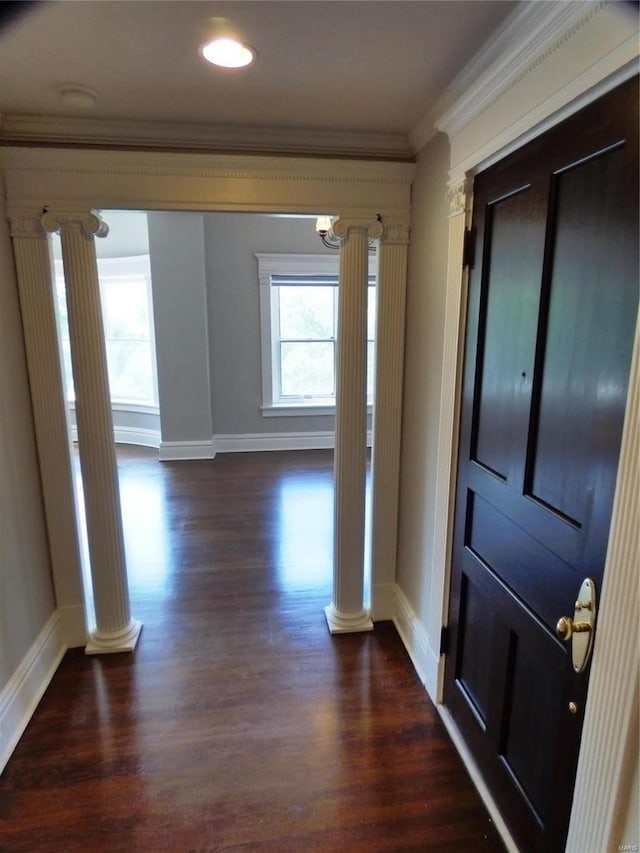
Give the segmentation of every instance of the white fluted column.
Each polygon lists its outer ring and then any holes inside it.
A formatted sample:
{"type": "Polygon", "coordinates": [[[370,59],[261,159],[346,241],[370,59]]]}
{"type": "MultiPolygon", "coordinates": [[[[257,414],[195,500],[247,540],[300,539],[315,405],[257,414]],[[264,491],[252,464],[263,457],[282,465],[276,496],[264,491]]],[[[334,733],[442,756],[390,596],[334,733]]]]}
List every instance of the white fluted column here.
{"type": "Polygon", "coordinates": [[[397,540],[404,353],[404,342],[407,262],[409,235],[408,221],[385,221],[378,249],[376,347],[376,361],[372,466],[372,612],[384,618],[390,618],[392,614],[389,591],[395,579],[397,540]]]}
{"type": "Polygon", "coordinates": [[[86,647],[87,653],[131,651],[135,647],[142,625],[131,617],[125,558],[117,466],[113,438],[113,428],[94,236],[106,236],[108,227],[95,212],[49,212],[42,216],[42,225],[49,232],[60,231],[66,288],[80,458],[83,480],[87,531],[96,618],[96,626],[86,647]]]}
{"type": "Polygon", "coordinates": [[[366,402],[368,246],[369,239],[380,235],[382,228],[377,220],[339,218],[333,225],[334,233],[343,240],[340,250],[335,445],[334,472],[334,559],[333,602],[324,609],[330,630],[332,634],[370,630],[373,626],[369,613],[363,606],[367,407],[366,402]]]}
{"type": "Polygon", "coordinates": [[[9,216],[17,276],[37,447],[56,603],[63,625],[68,646],[83,645],[87,639],[79,539],[76,524],[73,473],[61,361],[58,343],[52,264],[48,236],[40,224],[41,210],[12,211],[9,216]]]}

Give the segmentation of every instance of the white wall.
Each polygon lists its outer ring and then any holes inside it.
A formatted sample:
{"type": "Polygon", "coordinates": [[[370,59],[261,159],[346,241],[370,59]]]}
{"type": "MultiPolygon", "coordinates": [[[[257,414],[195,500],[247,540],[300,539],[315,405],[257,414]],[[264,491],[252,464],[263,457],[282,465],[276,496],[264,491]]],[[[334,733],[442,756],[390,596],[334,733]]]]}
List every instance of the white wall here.
{"type": "Polygon", "coordinates": [[[440,133],[420,152],[412,192],[412,216],[407,291],[404,394],[401,469],[397,582],[415,613],[424,625],[439,632],[440,625],[428,626],[435,508],[434,504],[443,346],[443,337],[447,266],[448,212],[446,196],[449,160],[449,147],[447,137],[440,133]]]}
{"type": "Polygon", "coordinates": [[[4,192],[0,190],[0,693],[34,642],[55,608],[33,427],[16,280],[4,206],[4,192]]]}

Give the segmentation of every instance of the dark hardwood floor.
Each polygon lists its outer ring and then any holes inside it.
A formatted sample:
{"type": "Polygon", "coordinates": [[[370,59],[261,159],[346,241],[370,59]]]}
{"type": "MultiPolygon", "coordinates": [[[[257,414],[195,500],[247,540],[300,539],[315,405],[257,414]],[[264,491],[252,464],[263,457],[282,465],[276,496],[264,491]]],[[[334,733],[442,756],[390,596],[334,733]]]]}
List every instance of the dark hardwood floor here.
{"type": "Polygon", "coordinates": [[[3,853],[77,851],[175,851],[182,853],[225,851],[350,853],[388,851],[503,851],[502,845],[391,623],[378,623],[373,633],[330,637],[322,608],[331,600],[332,457],[330,452],[224,454],[212,462],[157,463],[153,451],[120,447],[119,454],[133,615],[145,624],[135,653],[85,658],[81,649],[68,652],[0,780],[0,849],[3,853]]]}

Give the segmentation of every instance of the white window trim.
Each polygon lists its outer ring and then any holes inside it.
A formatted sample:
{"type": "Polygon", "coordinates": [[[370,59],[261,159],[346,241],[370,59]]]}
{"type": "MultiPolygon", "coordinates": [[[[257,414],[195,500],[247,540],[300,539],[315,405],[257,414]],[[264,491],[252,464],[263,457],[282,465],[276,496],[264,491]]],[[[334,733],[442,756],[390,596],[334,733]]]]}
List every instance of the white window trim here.
{"type": "MultiPolygon", "coordinates": [[[[111,405],[112,410],[149,414],[159,414],[159,402],[157,382],[157,375],[155,333],[153,314],[150,254],[105,258],[97,258],[98,267],[100,280],[122,278],[131,275],[144,276],[146,285],[147,302],[149,322],[149,337],[152,365],[152,384],[153,402],[137,402],[130,400],[114,398],[111,405]]],[[[55,276],[64,278],[63,260],[59,258],[55,258],[55,276]]],[[[69,403],[71,408],[75,409],[75,399],[69,403]]],[[[101,306],[104,314],[104,308],[101,291],[101,306]]]]}
{"type": "MultiPolygon", "coordinates": [[[[339,275],[339,252],[334,254],[256,253],[258,264],[258,280],[259,286],[262,383],[262,402],[261,409],[263,417],[306,416],[335,416],[335,401],[332,399],[325,402],[318,397],[309,402],[281,403],[274,401],[273,390],[273,381],[278,369],[276,360],[277,356],[273,344],[274,290],[271,285],[272,275],[339,275]]],[[[377,255],[369,254],[369,276],[377,276],[377,255]]],[[[368,413],[372,412],[372,404],[367,404],[368,413]]]]}

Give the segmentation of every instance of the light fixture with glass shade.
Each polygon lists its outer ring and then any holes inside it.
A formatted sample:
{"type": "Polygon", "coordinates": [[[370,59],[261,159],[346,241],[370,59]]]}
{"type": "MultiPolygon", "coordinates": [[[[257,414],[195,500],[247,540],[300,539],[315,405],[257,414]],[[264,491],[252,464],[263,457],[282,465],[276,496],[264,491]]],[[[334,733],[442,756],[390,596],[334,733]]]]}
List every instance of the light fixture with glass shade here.
{"type": "Polygon", "coordinates": [[[315,228],[316,232],[320,237],[323,244],[326,248],[333,249],[340,249],[340,239],[333,233],[332,226],[332,217],[324,215],[317,217],[315,228]]]}
{"type": "MultiPolygon", "coordinates": [[[[333,217],[325,215],[317,216],[315,229],[325,247],[330,249],[339,250],[341,243],[341,239],[334,234],[332,227],[333,221],[333,217]]],[[[375,252],[375,240],[370,239],[368,243],[369,252],[375,252]]],[[[380,220],[380,214],[376,217],[380,220]]]]}

